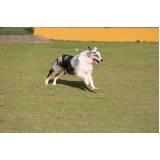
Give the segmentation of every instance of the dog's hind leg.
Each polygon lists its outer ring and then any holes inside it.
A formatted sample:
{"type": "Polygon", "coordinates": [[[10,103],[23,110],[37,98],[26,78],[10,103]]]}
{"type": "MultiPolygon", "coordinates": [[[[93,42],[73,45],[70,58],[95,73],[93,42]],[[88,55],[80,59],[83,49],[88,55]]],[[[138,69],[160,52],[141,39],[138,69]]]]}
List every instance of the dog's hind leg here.
{"type": "Polygon", "coordinates": [[[49,72],[45,81],[45,85],[48,85],[49,80],[53,72],[53,71],[52,67],[49,71],[49,72]]]}
{"type": "Polygon", "coordinates": [[[64,75],[63,74],[63,72],[58,73],[56,74],[53,82],[54,87],[56,84],[57,79],[61,77],[60,76],[64,75]]]}

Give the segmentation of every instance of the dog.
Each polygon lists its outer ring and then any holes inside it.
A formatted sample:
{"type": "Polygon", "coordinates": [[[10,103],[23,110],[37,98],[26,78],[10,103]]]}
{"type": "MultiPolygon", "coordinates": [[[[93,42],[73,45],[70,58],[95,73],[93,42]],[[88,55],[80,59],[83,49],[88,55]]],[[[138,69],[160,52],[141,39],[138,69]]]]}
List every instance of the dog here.
{"type": "Polygon", "coordinates": [[[93,49],[92,50],[89,46],[88,49],[75,56],[67,55],[62,55],[53,62],[53,64],[52,64],[46,79],[44,83],[46,84],[44,85],[48,85],[49,80],[52,74],[54,74],[55,78],[54,79],[53,84],[55,87],[57,79],[61,76],[68,73],[69,74],[75,75],[83,80],[86,86],[89,90],[94,91],[97,89],[94,84],[92,74],[93,69],[93,65],[97,65],[101,62],[103,61],[101,54],[96,47],[93,49]]]}

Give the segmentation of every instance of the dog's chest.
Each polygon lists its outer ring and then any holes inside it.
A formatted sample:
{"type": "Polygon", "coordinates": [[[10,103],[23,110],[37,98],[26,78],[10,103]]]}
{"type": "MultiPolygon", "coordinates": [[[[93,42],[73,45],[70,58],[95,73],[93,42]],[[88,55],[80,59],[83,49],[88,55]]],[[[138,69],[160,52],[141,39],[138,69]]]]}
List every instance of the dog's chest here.
{"type": "Polygon", "coordinates": [[[77,71],[82,71],[88,73],[88,72],[92,72],[93,68],[92,64],[91,64],[86,61],[82,60],[83,61],[80,61],[78,66],[77,67],[77,71]]]}

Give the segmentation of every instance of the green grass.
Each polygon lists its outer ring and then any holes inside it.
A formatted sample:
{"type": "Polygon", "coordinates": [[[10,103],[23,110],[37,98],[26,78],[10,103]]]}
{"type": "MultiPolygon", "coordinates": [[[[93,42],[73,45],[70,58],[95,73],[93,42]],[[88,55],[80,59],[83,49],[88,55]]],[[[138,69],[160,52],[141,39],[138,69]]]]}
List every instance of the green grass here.
{"type": "Polygon", "coordinates": [[[0,132],[158,132],[159,128],[158,119],[159,119],[158,110],[158,43],[116,43],[94,42],[82,42],[56,41],[55,42],[46,44],[16,43],[0,43],[0,132]],[[45,77],[52,62],[56,57],[63,53],[75,54],[75,48],[82,50],[86,49],[88,45],[100,48],[104,62],[94,68],[94,82],[99,89],[97,93],[93,93],[79,88],[79,86],[83,86],[81,80],[73,76],[69,75],[62,77],[63,81],[59,81],[59,84],[55,87],[50,84],[46,87],[43,85],[45,77]]]}
{"type": "Polygon", "coordinates": [[[0,27],[0,35],[6,34],[4,35],[13,34],[32,34],[32,27],[0,27]]]}

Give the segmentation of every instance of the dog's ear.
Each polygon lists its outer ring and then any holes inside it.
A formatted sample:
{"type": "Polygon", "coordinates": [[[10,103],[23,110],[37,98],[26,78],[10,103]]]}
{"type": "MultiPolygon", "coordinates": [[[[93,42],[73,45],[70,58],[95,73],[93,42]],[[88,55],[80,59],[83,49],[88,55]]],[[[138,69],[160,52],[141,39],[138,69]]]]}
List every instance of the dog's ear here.
{"type": "Polygon", "coordinates": [[[89,45],[88,48],[90,50],[92,50],[89,45]]]}
{"type": "Polygon", "coordinates": [[[91,50],[87,52],[87,56],[90,57],[91,57],[92,52],[91,51],[91,50]]]}

